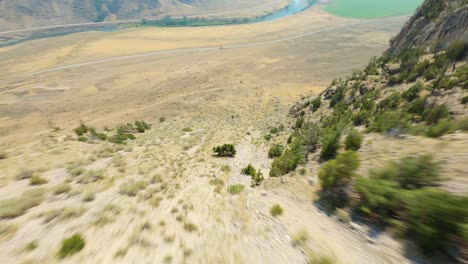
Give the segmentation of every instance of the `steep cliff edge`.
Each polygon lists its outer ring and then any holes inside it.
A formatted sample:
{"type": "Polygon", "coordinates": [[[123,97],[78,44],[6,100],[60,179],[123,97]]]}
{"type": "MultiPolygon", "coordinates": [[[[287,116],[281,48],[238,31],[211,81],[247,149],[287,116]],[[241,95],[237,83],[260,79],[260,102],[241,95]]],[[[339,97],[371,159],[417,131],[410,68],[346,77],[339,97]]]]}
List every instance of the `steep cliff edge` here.
{"type": "Polygon", "coordinates": [[[386,54],[398,54],[406,49],[418,47],[426,47],[432,52],[443,50],[452,44],[459,41],[466,41],[468,38],[468,1],[464,0],[431,0],[424,2],[396,37],[392,39],[390,47],[386,54]]]}

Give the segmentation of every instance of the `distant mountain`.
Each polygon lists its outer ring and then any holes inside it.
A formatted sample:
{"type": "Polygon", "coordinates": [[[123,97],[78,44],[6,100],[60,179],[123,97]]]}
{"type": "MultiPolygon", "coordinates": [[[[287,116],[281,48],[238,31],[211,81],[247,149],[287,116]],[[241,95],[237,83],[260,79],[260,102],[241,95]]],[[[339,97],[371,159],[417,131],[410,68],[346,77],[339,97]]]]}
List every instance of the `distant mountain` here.
{"type": "Polygon", "coordinates": [[[0,0],[0,30],[14,29],[61,24],[67,24],[85,22],[98,22],[106,20],[127,19],[137,19],[145,17],[152,17],[172,12],[183,12],[211,10],[218,8],[238,7],[238,2],[245,3],[241,1],[215,0],[13,0],[0,0]]]}

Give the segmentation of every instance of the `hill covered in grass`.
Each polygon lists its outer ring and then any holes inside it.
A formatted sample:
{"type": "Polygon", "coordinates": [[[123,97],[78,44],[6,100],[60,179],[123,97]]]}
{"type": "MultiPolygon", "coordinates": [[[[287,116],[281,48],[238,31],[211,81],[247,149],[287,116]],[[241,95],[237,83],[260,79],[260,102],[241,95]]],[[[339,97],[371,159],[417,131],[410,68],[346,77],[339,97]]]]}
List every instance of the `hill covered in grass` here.
{"type": "MultiPolygon", "coordinates": [[[[449,140],[456,140],[460,146],[468,146],[466,134],[468,130],[468,66],[465,15],[468,5],[467,1],[440,1],[426,0],[398,35],[391,41],[389,49],[382,56],[372,59],[364,69],[353,72],[351,76],[334,80],[326,90],[317,96],[306,97],[292,108],[290,113],[295,119],[294,131],[289,137],[285,151],[273,161],[270,176],[281,176],[309,163],[318,163],[319,201],[324,207],[337,212],[345,211],[369,223],[378,224],[399,237],[405,237],[416,242],[425,253],[449,252],[454,259],[464,259],[463,249],[467,242],[467,215],[468,191],[464,164],[454,164],[449,160],[438,160],[434,156],[443,149],[432,149],[431,145],[424,146],[427,138],[436,139],[444,147],[449,140]],[[418,146],[412,150],[407,146],[410,155],[399,157],[397,149],[404,140],[418,146]],[[444,173],[449,164],[460,166],[460,176],[444,173]],[[372,140],[384,141],[386,146],[374,146],[372,140]],[[369,170],[360,170],[361,163],[366,163],[369,170]],[[361,159],[360,155],[366,155],[366,160],[361,159]]],[[[467,154],[454,152],[454,156],[467,154]]]]}

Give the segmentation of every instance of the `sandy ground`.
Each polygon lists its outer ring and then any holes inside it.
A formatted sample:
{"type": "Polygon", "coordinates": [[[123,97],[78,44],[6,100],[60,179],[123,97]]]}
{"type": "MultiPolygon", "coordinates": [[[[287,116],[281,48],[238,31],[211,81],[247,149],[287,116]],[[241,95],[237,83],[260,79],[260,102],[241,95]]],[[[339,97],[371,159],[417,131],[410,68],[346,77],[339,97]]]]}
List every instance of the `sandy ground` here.
{"type": "Polygon", "coordinates": [[[313,204],[315,186],[309,186],[309,179],[316,176],[313,163],[305,175],[292,175],[279,179],[267,179],[260,187],[250,188],[250,177],[240,174],[240,169],[251,163],[268,175],[271,160],[267,158],[267,151],[272,143],[285,141],[292,125],[287,115],[290,106],[302,96],[319,93],[334,78],[348,74],[366,64],[369,58],[383,52],[390,38],[404,23],[404,18],[378,23],[358,26],[275,44],[241,49],[164,55],[88,66],[24,77],[29,73],[54,67],[131,54],[173,48],[234,44],[252,41],[264,41],[356,21],[331,16],[317,7],[292,17],[271,22],[247,25],[205,28],[145,28],[106,33],[91,32],[28,42],[16,46],[0,49],[0,144],[8,157],[0,161],[0,201],[17,197],[27,190],[44,188],[45,200],[16,218],[0,220],[3,230],[0,239],[0,263],[54,263],[59,261],[56,256],[61,240],[79,231],[86,240],[86,246],[80,253],[63,261],[67,263],[247,263],[306,263],[310,254],[331,256],[339,263],[407,263],[402,246],[384,233],[373,235],[363,227],[354,230],[318,210],[313,204]],[[79,143],[71,130],[81,122],[103,129],[139,119],[152,123],[153,129],[124,146],[103,142],[79,143]],[[224,143],[234,143],[239,154],[230,160],[212,157],[212,147],[224,143]],[[23,169],[29,169],[49,181],[41,186],[30,186],[28,180],[14,180],[23,169]],[[140,180],[145,182],[144,187],[133,197],[120,192],[123,185],[140,180]],[[271,141],[263,140],[270,128],[282,124],[287,128],[271,141]],[[295,245],[292,241],[302,229],[311,236],[303,245],[295,245]],[[274,219],[269,211],[272,204],[281,204],[285,214],[274,219]],[[54,194],[55,185],[66,182],[72,189],[64,194],[54,194]],[[238,195],[229,194],[228,187],[233,184],[245,184],[245,189],[238,195]],[[38,248],[25,251],[25,244],[37,240],[38,248]],[[77,167],[87,172],[77,176],[72,176],[77,167]],[[218,186],[212,181],[214,177],[224,182],[218,186]],[[183,128],[191,128],[192,132],[184,132],[183,128]],[[95,199],[85,199],[92,193],[95,199]]]}

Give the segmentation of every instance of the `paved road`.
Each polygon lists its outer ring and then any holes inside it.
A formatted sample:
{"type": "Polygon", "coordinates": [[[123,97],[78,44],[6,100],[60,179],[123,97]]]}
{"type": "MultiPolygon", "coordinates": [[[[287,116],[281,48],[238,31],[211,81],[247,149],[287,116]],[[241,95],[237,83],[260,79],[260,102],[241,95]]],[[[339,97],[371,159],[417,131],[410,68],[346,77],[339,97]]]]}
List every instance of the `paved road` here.
{"type": "Polygon", "coordinates": [[[293,40],[317,34],[342,29],[348,28],[360,25],[367,24],[379,23],[391,20],[396,20],[409,17],[407,16],[400,16],[398,17],[393,17],[380,19],[368,20],[353,23],[314,31],[301,34],[273,40],[260,42],[254,42],[241,44],[222,46],[223,47],[218,46],[202,47],[178,49],[156,51],[124,56],[92,61],[69,65],[51,68],[24,75],[24,77],[45,73],[69,69],[92,65],[100,64],[117,61],[121,61],[167,54],[176,54],[183,53],[202,52],[211,51],[225,49],[225,50],[232,49],[236,49],[260,46],[269,45],[293,40]]]}

